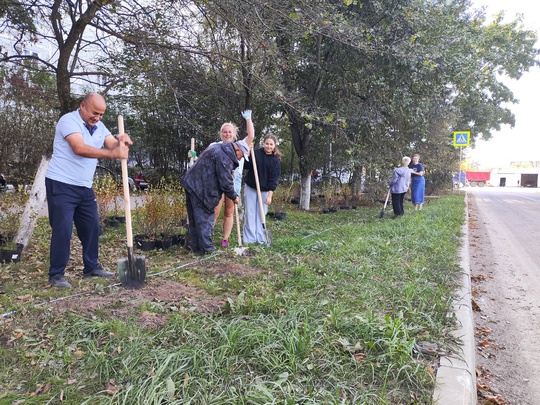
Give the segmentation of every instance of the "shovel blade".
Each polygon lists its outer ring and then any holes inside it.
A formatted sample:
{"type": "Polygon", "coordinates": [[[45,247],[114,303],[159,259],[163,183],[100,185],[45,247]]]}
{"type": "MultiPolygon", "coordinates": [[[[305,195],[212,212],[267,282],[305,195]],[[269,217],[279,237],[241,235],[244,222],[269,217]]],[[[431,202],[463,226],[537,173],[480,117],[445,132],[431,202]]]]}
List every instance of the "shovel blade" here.
{"type": "Polygon", "coordinates": [[[234,254],[241,256],[245,254],[248,250],[248,248],[246,247],[237,247],[232,250],[236,253],[234,254]]]}
{"type": "Polygon", "coordinates": [[[272,243],[272,235],[270,231],[266,228],[265,224],[263,224],[263,226],[265,233],[266,242],[266,246],[271,247],[272,243]]]}
{"type": "Polygon", "coordinates": [[[146,262],[145,256],[131,256],[131,261],[128,254],[128,258],[118,260],[118,273],[122,286],[127,289],[140,289],[144,285],[146,277],[146,262]]]}

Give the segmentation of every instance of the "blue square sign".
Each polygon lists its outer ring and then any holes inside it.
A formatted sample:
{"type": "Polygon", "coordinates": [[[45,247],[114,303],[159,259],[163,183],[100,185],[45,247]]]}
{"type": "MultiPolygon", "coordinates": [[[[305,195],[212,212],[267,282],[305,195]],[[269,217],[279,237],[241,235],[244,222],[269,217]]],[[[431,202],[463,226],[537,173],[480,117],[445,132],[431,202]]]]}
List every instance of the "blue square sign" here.
{"type": "Polygon", "coordinates": [[[453,141],[453,145],[455,146],[462,147],[469,146],[470,144],[470,131],[455,131],[454,134],[453,141]]]}

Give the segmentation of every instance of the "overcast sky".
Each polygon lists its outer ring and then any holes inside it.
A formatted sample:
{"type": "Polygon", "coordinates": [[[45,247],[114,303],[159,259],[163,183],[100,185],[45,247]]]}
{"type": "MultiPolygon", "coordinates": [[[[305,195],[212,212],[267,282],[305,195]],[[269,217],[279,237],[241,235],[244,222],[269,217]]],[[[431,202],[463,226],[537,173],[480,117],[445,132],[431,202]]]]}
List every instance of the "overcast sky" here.
{"type": "MultiPolygon", "coordinates": [[[[464,154],[479,162],[484,169],[491,168],[504,167],[512,161],[540,161],[540,104],[538,100],[540,93],[540,68],[534,68],[522,76],[518,81],[509,79],[504,81],[513,92],[515,97],[519,100],[519,104],[509,106],[516,116],[516,124],[513,129],[506,125],[498,132],[493,132],[493,138],[489,141],[478,141],[475,148],[465,148],[464,154]]],[[[472,0],[474,8],[487,7],[487,20],[491,21],[494,14],[504,10],[507,19],[513,20],[517,14],[524,14],[524,28],[536,30],[540,37],[540,3],[536,0],[472,0]]]]}

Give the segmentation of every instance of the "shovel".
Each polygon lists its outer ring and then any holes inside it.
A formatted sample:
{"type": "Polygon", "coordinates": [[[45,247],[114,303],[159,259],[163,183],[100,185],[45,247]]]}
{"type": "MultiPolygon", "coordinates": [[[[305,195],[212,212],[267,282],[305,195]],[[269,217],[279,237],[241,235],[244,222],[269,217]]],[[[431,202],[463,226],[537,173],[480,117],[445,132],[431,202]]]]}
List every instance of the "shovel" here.
{"type": "MultiPolygon", "coordinates": [[[[125,216],[126,220],[127,244],[127,259],[122,259],[118,260],[118,272],[121,283],[124,288],[133,289],[140,289],[144,284],[146,276],[146,269],[145,256],[135,256],[133,249],[133,241],[131,217],[130,196],[128,178],[127,159],[121,159],[122,176],[124,197],[125,216]]],[[[123,115],[118,115],[118,126],[119,134],[124,134],[124,128],[123,115]]]]}
{"type": "Polygon", "coordinates": [[[265,232],[266,245],[271,247],[272,242],[270,233],[266,226],[266,222],[263,204],[260,186],[256,161],[255,156],[255,152],[252,145],[251,147],[251,156],[255,179],[258,199],[260,212],[262,223],[263,228],[265,232]]]}
{"type": "Polygon", "coordinates": [[[385,202],[382,210],[379,215],[379,218],[383,218],[387,204],[389,200],[390,194],[390,189],[389,189],[386,197],[386,201],[385,202]]]}
{"type": "Polygon", "coordinates": [[[240,229],[240,224],[238,212],[238,204],[235,204],[235,209],[236,223],[237,231],[238,245],[240,245],[236,248],[234,248],[234,252],[238,255],[242,255],[246,253],[248,249],[247,247],[242,247],[242,237],[240,229]]]}

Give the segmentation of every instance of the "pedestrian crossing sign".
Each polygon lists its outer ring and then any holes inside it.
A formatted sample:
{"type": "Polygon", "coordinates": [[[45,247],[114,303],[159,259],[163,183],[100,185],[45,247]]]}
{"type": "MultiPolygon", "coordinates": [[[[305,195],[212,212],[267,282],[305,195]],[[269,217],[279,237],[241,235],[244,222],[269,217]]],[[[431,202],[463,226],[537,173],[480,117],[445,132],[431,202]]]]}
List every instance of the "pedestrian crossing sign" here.
{"type": "Polygon", "coordinates": [[[454,132],[454,136],[453,145],[456,146],[461,147],[465,147],[470,145],[470,131],[456,131],[454,132]]]}

